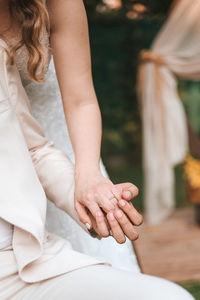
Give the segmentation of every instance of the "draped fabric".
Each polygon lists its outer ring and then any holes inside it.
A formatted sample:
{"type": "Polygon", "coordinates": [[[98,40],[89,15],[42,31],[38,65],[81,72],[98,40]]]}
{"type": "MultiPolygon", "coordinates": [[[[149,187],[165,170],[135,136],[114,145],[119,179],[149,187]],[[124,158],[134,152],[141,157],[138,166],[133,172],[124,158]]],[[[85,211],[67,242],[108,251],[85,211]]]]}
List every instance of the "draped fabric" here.
{"type": "MultiPolygon", "coordinates": [[[[0,167],[0,180],[1,184],[0,193],[0,218],[14,225],[12,245],[20,278],[26,282],[35,282],[43,280],[86,266],[97,264],[110,264],[105,261],[94,258],[77,252],[73,250],[69,241],[46,231],[45,225],[46,217],[47,200],[46,195],[53,201],[55,205],[61,208],[79,223],[81,223],[74,208],[73,185],[74,176],[72,163],[66,155],[53,147],[52,143],[47,140],[36,122],[32,117],[27,106],[27,96],[21,82],[20,76],[16,66],[7,64],[7,55],[5,49],[8,50],[7,46],[0,38],[0,167]],[[59,176],[60,186],[56,185],[59,176]]],[[[89,233],[82,223],[80,225],[85,231],[89,233]]]]}
{"type": "Polygon", "coordinates": [[[138,78],[138,93],[141,104],[143,128],[143,165],[145,173],[145,204],[147,221],[153,225],[161,221],[173,211],[175,205],[174,200],[174,180],[173,167],[182,162],[188,150],[188,137],[185,112],[177,91],[177,77],[196,80],[200,79],[200,0],[180,0],[174,7],[164,25],[158,34],[149,51],[142,51],[140,55],[140,62],[138,78]]]}
{"type": "Polygon", "coordinates": [[[16,104],[16,90],[13,81],[9,75],[5,62],[7,58],[4,48],[0,46],[0,117],[0,146],[0,163],[1,167],[0,176],[1,185],[0,194],[0,208],[1,218],[14,225],[13,246],[20,272],[29,264],[41,256],[45,231],[44,230],[46,211],[46,197],[33,166],[19,122],[11,103],[11,97],[16,104]],[[32,213],[26,215],[27,211],[32,213]],[[22,240],[26,241],[23,245],[22,240]]]}

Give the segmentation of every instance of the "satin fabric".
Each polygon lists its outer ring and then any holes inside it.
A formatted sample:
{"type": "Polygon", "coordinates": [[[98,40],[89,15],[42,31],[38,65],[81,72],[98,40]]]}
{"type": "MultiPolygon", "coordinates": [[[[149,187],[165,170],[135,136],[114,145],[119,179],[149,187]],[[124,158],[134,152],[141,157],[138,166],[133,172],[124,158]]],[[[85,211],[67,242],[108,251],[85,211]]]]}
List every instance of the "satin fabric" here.
{"type": "Polygon", "coordinates": [[[178,285],[163,279],[147,275],[124,271],[103,265],[96,265],[83,268],[48,279],[43,281],[30,284],[24,282],[19,278],[13,253],[12,247],[7,247],[9,248],[0,251],[0,299],[19,300],[25,299],[28,300],[53,300],[57,299],[62,300],[109,300],[113,299],[118,300],[149,300],[194,300],[194,298],[186,291],[178,285]]]}
{"type": "Polygon", "coordinates": [[[13,249],[20,278],[26,282],[37,282],[87,265],[100,264],[109,264],[105,261],[90,257],[72,250],[70,243],[68,241],[46,231],[45,229],[46,209],[47,202],[45,191],[58,208],[62,208],[74,218],[86,232],[88,232],[84,225],[79,221],[73,203],[73,168],[68,158],[61,152],[55,149],[52,144],[44,136],[36,121],[32,118],[29,110],[28,101],[25,91],[22,85],[19,73],[15,65],[11,66],[7,63],[6,44],[0,39],[0,163],[1,167],[0,172],[0,180],[1,184],[0,195],[0,217],[14,225],[13,240],[13,249]],[[59,174],[59,164],[61,161],[66,181],[66,189],[62,192],[57,185],[60,182],[52,181],[54,177],[51,172],[55,171],[59,174]],[[47,157],[52,157],[48,160],[53,163],[48,165],[47,157]],[[40,179],[44,185],[45,193],[41,184],[40,179]],[[44,177],[51,173],[50,177],[44,177]],[[36,170],[33,164],[33,160],[35,164],[36,170]]]}

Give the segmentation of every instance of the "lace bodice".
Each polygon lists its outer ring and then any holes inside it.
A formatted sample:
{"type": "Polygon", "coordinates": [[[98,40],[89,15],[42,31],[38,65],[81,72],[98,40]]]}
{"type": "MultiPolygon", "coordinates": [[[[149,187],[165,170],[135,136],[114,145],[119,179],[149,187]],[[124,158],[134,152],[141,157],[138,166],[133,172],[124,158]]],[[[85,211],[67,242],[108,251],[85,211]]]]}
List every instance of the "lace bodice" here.
{"type": "MultiPolygon", "coordinates": [[[[22,82],[24,87],[28,85],[32,80],[29,78],[27,70],[28,54],[28,52],[25,46],[23,46],[16,52],[15,62],[20,74],[22,82]]],[[[51,56],[51,51],[49,41],[49,36],[47,32],[43,35],[42,41],[41,41],[45,52],[46,54],[46,58],[45,73],[47,72],[51,56]]],[[[13,39],[8,42],[10,43],[7,43],[9,47],[13,46],[18,40],[18,38],[13,38],[13,39]]]]}

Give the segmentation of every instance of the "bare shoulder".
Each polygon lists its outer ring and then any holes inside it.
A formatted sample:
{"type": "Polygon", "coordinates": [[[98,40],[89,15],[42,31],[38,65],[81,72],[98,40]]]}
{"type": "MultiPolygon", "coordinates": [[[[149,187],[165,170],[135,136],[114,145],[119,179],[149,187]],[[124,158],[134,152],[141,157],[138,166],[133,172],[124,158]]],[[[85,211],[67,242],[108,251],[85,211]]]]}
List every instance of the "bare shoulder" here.
{"type": "Polygon", "coordinates": [[[46,3],[50,19],[51,31],[53,33],[57,32],[57,31],[66,33],[66,28],[69,33],[69,31],[73,32],[78,30],[79,31],[80,31],[85,28],[87,22],[86,19],[87,19],[84,5],[83,0],[46,0],[46,3]]]}
{"type": "Polygon", "coordinates": [[[84,11],[84,7],[83,0],[46,0],[46,3],[50,18],[52,24],[57,23],[63,22],[63,21],[67,22],[69,19],[70,21],[72,20],[70,19],[75,17],[76,19],[82,15],[84,11]]]}

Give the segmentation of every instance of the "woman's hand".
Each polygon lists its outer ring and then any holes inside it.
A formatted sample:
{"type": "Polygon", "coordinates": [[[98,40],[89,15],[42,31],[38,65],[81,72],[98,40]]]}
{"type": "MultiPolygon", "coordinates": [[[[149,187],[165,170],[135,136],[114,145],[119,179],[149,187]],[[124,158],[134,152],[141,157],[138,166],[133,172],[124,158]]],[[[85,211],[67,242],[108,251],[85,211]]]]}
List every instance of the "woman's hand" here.
{"type": "Polygon", "coordinates": [[[89,229],[93,227],[94,219],[95,221],[98,232],[101,236],[106,237],[110,235],[109,228],[109,224],[106,217],[103,212],[108,213],[115,210],[117,206],[117,200],[120,200],[121,198],[119,189],[107,178],[103,176],[99,170],[91,172],[91,169],[90,172],[75,172],[75,209],[80,219],[89,229]],[[88,215],[90,211],[91,216],[88,215]]]}

